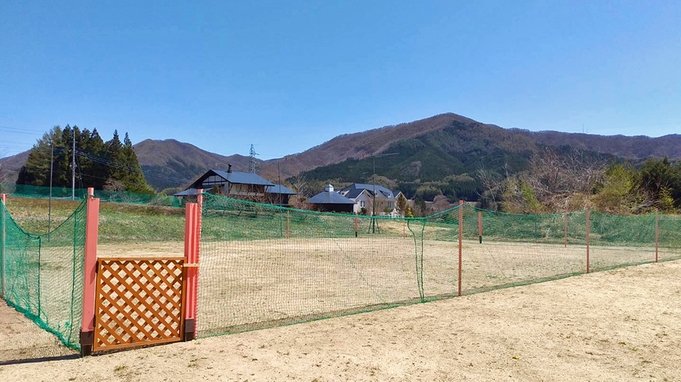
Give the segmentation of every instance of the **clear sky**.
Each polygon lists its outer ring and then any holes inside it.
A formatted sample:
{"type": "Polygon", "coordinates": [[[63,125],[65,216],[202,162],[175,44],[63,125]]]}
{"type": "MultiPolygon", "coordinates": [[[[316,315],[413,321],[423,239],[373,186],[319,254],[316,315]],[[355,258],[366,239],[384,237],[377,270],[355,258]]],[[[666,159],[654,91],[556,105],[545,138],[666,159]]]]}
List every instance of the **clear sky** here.
{"type": "Polygon", "coordinates": [[[1,0],[0,5],[0,158],[29,149],[50,127],[69,125],[98,130],[106,141],[116,128],[122,136],[127,131],[135,144],[145,139],[176,139],[216,153],[248,155],[251,143],[263,160],[301,152],[341,134],[357,132],[452,112],[486,123],[532,130],[658,136],[681,132],[681,1],[531,0],[467,1],[346,0],[298,1],[77,1],[1,0]]]}

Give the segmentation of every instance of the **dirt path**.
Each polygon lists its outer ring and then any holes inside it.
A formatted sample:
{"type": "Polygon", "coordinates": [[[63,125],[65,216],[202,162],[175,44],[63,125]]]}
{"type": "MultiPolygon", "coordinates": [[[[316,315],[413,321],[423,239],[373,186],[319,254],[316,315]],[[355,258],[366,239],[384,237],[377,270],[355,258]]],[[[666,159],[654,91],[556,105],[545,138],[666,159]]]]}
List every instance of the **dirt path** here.
{"type": "MultiPolygon", "coordinates": [[[[681,261],[633,267],[423,304],[290,326],[80,359],[0,366],[0,381],[167,381],[190,380],[280,381],[414,381],[486,380],[492,381],[681,381],[681,261]]],[[[6,308],[0,307],[0,352],[10,350],[21,330],[5,322],[6,308]]]]}

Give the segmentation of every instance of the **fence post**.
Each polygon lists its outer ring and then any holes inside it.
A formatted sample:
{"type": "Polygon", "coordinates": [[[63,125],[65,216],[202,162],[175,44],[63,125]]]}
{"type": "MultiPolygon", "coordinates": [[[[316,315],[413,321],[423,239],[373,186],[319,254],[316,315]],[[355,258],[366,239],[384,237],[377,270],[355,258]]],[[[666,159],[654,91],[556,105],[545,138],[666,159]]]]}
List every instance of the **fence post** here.
{"type": "Polygon", "coordinates": [[[459,214],[458,219],[459,217],[458,228],[459,228],[458,235],[458,244],[459,245],[458,252],[458,296],[462,296],[462,251],[463,229],[463,200],[459,200],[459,214]]]}
{"type": "Polygon", "coordinates": [[[655,212],[655,260],[656,264],[658,261],[658,257],[659,239],[659,226],[658,213],[658,209],[656,209],[655,212]]]}
{"type": "Polygon", "coordinates": [[[586,273],[590,273],[590,231],[591,227],[590,214],[590,206],[591,205],[587,204],[586,209],[586,273]]]}
{"type": "Polygon", "coordinates": [[[568,213],[566,209],[564,212],[564,247],[567,248],[568,238],[568,213]]]}
{"type": "Polygon", "coordinates": [[[0,293],[0,298],[5,299],[5,283],[6,273],[5,271],[6,253],[6,194],[2,193],[1,196],[1,200],[2,204],[1,208],[2,212],[1,221],[1,237],[2,243],[0,247],[0,280],[1,288],[0,293]]]}
{"type": "Polygon", "coordinates": [[[196,338],[198,331],[198,293],[199,271],[198,265],[200,261],[200,252],[201,236],[202,222],[203,200],[203,189],[197,189],[197,202],[195,220],[194,243],[194,253],[195,259],[194,261],[197,266],[194,271],[196,275],[193,282],[194,286],[194,297],[193,315],[195,319],[194,324],[193,338],[196,338]]]}
{"type": "Polygon", "coordinates": [[[94,188],[88,188],[88,193],[86,203],[86,223],[85,242],[84,277],[82,309],[82,320],[80,334],[81,356],[86,356],[91,354],[93,348],[94,342],[95,308],[97,253],[98,233],[99,211],[99,199],[94,197],[94,188]]]}
{"type": "Polygon", "coordinates": [[[482,244],[483,238],[482,240],[483,233],[482,216],[482,212],[480,211],[478,211],[478,229],[479,239],[479,243],[482,244]]]}
{"type": "Polygon", "coordinates": [[[196,329],[197,287],[198,259],[195,249],[198,247],[195,245],[197,228],[196,230],[198,203],[187,203],[185,207],[185,275],[186,279],[185,284],[185,312],[183,341],[192,341],[195,337],[196,329]]]}

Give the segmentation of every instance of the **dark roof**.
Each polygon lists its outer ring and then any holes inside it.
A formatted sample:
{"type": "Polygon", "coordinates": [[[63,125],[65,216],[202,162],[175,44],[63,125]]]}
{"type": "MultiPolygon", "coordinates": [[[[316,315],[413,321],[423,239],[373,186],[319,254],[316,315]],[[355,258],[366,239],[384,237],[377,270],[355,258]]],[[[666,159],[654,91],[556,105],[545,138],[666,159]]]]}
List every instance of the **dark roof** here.
{"type": "Polygon", "coordinates": [[[255,185],[270,186],[274,186],[275,184],[265,179],[254,173],[240,172],[230,172],[219,170],[210,169],[210,170],[230,183],[235,184],[246,184],[255,185]]]}
{"type": "Polygon", "coordinates": [[[282,185],[274,185],[272,186],[267,186],[265,190],[267,193],[274,194],[295,195],[296,193],[288,188],[282,185]]]}
{"type": "Polygon", "coordinates": [[[380,195],[385,198],[389,200],[394,199],[396,194],[392,191],[382,186],[378,185],[368,184],[355,183],[351,185],[342,189],[341,192],[347,192],[346,196],[350,198],[356,198],[363,190],[367,190],[371,193],[373,193],[375,189],[377,195],[381,194],[380,195]]]}
{"type": "Polygon", "coordinates": [[[307,199],[306,203],[315,204],[355,204],[355,202],[336,192],[332,191],[324,191],[308,199],[307,199]]]}
{"type": "Polygon", "coordinates": [[[198,190],[194,188],[190,188],[185,190],[174,194],[174,196],[192,196],[197,195],[197,192],[198,190]]]}

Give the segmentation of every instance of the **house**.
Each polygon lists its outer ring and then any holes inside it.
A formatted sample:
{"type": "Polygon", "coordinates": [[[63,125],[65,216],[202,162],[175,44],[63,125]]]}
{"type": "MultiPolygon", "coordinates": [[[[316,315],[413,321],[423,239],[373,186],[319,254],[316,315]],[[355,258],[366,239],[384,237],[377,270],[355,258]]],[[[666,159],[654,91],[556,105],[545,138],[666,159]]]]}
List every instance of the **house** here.
{"type": "Polygon", "coordinates": [[[287,207],[290,205],[290,197],[297,194],[295,192],[284,186],[275,184],[275,185],[266,187],[265,191],[267,194],[267,203],[287,207]]]}
{"type": "Polygon", "coordinates": [[[354,202],[353,212],[357,214],[384,215],[396,216],[400,213],[397,210],[397,200],[401,192],[396,193],[382,186],[373,184],[367,184],[355,183],[340,190],[339,193],[354,202]]]}
{"type": "Polygon", "coordinates": [[[198,189],[202,189],[211,193],[236,198],[287,206],[291,195],[296,193],[282,185],[277,185],[269,181],[254,173],[232,171],[230,164],[227,171],[211,169],[200,177],[185,190],[174,195],[180,197],[191,197],[196,195],[198,189]]]}
{"type": "Polygon", "coordinates": [[[324,191],[306,200],[306,203],[311,204],[313,209],[320,211],[330,212],[353,213],[353,207],[356,203],[354,201],[347,198],[334,190],[333,186],[329,184],[326,186],[324,191]]]}

